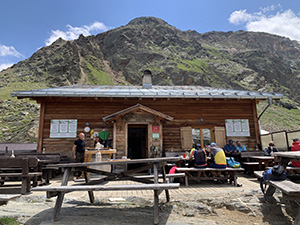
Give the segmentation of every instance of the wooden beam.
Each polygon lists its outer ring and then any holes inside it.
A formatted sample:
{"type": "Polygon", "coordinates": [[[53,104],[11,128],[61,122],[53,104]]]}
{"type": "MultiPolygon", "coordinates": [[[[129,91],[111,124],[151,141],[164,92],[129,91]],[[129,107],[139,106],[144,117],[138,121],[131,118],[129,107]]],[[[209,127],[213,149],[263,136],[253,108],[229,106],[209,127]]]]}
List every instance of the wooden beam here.
{"type": "Polygon", "coordinates": [[[261,146],[260,132],[259,127],[257,115],[256,101],[254,100],[252,100],[252,106],[253,116],[254,122],[255,132],[255,136],[257,144],[259,144],[261,146]]]}
{"type": "Polygon", "coordinates": [[[44,122],[45,116],[45,102],[43,101],[41,101],[40,111],[39,126],[38,138],[37,147],[37,151],[38,153],[42,153],[43,141],[44,122]]]}

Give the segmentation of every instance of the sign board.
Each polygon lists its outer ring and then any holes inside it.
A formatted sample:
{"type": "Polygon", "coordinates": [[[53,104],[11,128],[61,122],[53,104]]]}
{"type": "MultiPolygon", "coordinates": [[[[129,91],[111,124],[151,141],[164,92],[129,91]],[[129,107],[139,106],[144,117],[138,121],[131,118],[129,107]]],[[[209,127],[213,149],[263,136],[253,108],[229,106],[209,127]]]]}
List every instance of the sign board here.
{"type": "Polygon", "coordinates": [[[160,134],[158,133],[153,133],[152,136],[153,139],[159,139],[160,138],[160,134]]]}
{"type": "Polygon", "coordinates": [[[159,126],[152,126],[152,133],[159,133],[159,126]]]}
{"type": "Polygon", "coordinates": [[[77,120],[74,120],[63,119],[59,120],[51,120],[50,129],[50,138],[73,138],[77,136],[77,120]]]}
{"type": "Polygon", "coordinates": [[[225,122],[226,132],[226,136],[230,137],[234,136],[235,137],[249,137],[250,135],[249,120],[247,119],[226,119],[225,122]]]}

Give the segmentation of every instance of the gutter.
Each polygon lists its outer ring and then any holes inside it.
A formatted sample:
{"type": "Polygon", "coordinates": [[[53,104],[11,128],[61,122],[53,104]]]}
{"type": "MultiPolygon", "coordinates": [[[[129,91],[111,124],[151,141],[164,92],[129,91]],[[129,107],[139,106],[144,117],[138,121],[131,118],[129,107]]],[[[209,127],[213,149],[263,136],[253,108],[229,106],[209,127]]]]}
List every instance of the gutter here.
{"type": "Polygon", "coordinates": [[[272,104],[272,97],[269,97],[268,100],[268,105],[266,107],[261,113],[258,117],[258,119],[259,121],[261,117],[265,112],[272,104]]]}

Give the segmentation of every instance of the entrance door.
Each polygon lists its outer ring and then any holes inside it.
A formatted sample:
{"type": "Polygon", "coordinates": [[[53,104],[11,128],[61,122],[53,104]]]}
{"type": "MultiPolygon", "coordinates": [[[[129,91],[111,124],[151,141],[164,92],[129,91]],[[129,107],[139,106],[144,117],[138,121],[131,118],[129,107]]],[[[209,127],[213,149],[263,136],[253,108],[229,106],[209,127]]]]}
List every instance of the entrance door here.
{"type": "Polygon", "coordinates": [[[131,159],[136,159],[147,158],[147,125],[128,125],[128,153],[127,157],[131,159]]]}

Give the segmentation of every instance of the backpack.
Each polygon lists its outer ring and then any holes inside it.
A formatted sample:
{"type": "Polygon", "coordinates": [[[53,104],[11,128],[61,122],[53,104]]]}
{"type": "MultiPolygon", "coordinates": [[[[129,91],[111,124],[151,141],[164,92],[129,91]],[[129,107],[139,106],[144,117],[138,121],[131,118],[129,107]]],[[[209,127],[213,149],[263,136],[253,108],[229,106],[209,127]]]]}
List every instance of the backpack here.
{"type": "Polygon", "coordinates": [[[235,168],[240,168],[241,164],[240,166],[240,163],[235,161],[233,157],[229,157],[231,158],[226,158],[227,164],[228,167],[235,168]]]}
{"type": "Polygon", "coordinates": [[[264,195],[265,200],[268,204],[268,202],[266,199],[265,191],[268,181],[278,181],[285,180],[287,177],[287,175],[283,166],[277,165],[276,165],[269,169],[264,172],[263,171],[263,175],[260,179],[260,186],[262,191],[264,195]]]}

